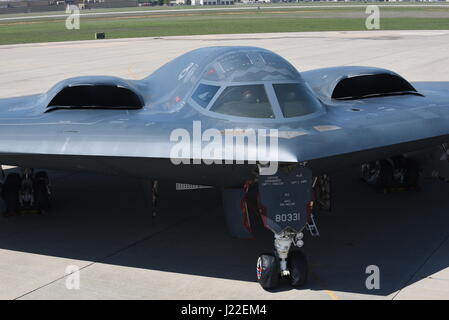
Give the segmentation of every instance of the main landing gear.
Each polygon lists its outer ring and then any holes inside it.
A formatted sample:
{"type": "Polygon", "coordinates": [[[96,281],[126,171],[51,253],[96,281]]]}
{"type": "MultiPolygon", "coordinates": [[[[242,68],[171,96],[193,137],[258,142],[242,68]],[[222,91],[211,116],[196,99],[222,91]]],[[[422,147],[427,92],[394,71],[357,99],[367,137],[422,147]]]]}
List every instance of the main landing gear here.
{"type": "Polygon", "coordinates": [[[362,165],[362,178],[365,182],[373,187],[386,193],[394,191],[399,191],[408,190],[417,191],[420,189],[419,184],[419,180],[420,170],[418,162],[411,158],[407,158],[402,156],[386,159],[376,161],[362,165]]]}
{"type": "Polygon", "coordinates": [[[158,188],[159,184],[157,180],[142,180],[142,188],[147,204],[146,202],[147,207],[151,213],[153,218],[157,217],[158,211],[158,203],[159,195],[158,188]]]}
{"type": "Polygon", "coordinates": [[[34,174],[34,170],[29,168],[23,168],[20,173],[9,173],[3,183],[1,190],[1,196],[4,202],[4,215],[7,216],[15,215],[23,213],[42,213],[50,208],[50,188],[48,175],[45,171],[40,171],[34,174]]]}

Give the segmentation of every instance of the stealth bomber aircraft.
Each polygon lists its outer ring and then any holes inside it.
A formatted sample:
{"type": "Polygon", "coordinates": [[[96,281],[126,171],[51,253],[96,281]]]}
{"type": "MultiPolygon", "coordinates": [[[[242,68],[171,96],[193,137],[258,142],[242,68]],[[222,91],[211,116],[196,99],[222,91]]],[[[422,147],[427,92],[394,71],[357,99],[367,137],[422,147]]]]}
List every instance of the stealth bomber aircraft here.
{"type": "Polygon", "coordinates": [[[64,80],[42,94],[0,100],[0,164],[21,167],[20,173],[9,173],[4,180],[1,192],[7,215],[26,210],[47,210],[50,205],[49,177],[45,170],[86,171],[134,177],[150,182],[154,201],[157,197],[157,181],[164,180],[187,184],[211,186],[222,189],[224,214],[231,234],[244,238],[252,237],[254,224],[258,221],[274,234],[274,253],[261,254],[257,262],[257,279],[265,289],[274,288],[282,278],[288,279],[293,286],[302,286],[307,278],[307,259],[299,249],[304,243],[303,232],[310,231],[314,236],[319,234],[312,215],[318,210],[329,210],[331,206],[330,174],[347,166],[360,165],[364,181],[383,190],[397,188],[418,189],[420,175],[448,177],[447,142],[449,138],[449,83],[410,83],[392,71],[370,67],[336,67],[300,72],[282,57],[270,51],[254,47],[207,47],[188,52],[173,60],[142,80],[128,80],[107,76],[78,77],[64,80]]]}

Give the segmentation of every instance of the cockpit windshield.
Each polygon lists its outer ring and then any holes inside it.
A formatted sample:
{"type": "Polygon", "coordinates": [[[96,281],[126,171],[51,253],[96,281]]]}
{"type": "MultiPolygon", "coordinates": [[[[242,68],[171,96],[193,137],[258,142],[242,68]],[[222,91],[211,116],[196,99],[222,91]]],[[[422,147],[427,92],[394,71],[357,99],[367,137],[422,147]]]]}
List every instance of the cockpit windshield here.
{"type": "Polygon", "coordinates": [[[257,118],[275,118],[265,90],[264,85],[241,85],[239,86],[230,86],[225,89],[210,109],[210,111],[233,116],[257,118]]]}
{"type": "Polygon", "coordinates": [[[218,86],[205,84],[201,83],[198,87],[192,96],[192,99],[202,107],[205,108],[210,102],[220,87],[218,86]]]}
{"type": "Polygon", "coordinates": [[[284,119],[298,117],[315,113],[323,109],[321,104],[295,68],[283,58],[271,52],[263,50],[237,50],[218,57],[210,62],[202,71],[197,87],[193,91],[191,98],[193,104],[205,112],[219,114],[221,118],[238,117],[260,119],[284,119]]]}
{"type": "Polygon", "coordinates": [[[287,118],[301,116],[316,112],[320,106],[316,98],[310,95],[305,85],[298,83],[285,83],[283,84],[273,84],[273,86],[277,99],[283,115],[287,118]]]}

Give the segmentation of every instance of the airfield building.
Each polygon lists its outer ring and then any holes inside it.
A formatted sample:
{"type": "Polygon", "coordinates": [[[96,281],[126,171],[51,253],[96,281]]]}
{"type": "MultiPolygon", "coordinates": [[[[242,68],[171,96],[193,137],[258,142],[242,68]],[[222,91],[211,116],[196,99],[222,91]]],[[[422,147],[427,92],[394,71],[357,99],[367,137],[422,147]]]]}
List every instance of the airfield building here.
{"type": "Polygon", "coordinates": [[[200,6],[209,5],[232,5],[236,2],[233,0],[192,0],[191,3],[191,5],[202,5],[200,6]]]}
{"type": "Polygon", "coordinates": [[[96,8],[109,8],[132,7],[136,7],[138,3],[138,0],[26,0],[28,1],[23,0],[19,1],[1,1],[0,13],[23,13],[34,12],[57,11],[65,11],[67,5],[72,4],[79,5],[81,9],[96,8]]]}

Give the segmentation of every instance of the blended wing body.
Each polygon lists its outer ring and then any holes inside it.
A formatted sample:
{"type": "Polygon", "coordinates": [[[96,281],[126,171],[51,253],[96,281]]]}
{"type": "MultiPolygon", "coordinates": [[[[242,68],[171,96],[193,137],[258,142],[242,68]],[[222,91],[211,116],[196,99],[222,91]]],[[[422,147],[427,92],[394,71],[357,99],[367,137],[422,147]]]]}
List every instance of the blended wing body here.
{"type": "Polygon", "coordinates": [[[51,195],[48,173],[33,168],[90,171],[111,174],[133,176],[141,180],[146,195],[151,195],[151,209],[154,216],[158,210],[158,180],[169,180],[177,182],[221,187],[223,211],[231,235],[241,238],[252,238],[257,220],[274,234],[274,253],[261,254],[257,261],[257,279],[264,289],[274,289],[283,276],[295,287],[303,286],[307,279],[307,260],[301,250],[290,250],[304,245],[304,231],[309,230],[312,236],[320,235],[314,219],[314,213],[332,208],[331,172],[350,165],[362,165],[362,179],[375,188],[385,191],[396,189],[419,190],[419,178],[426,169],[432,177],[449,178],[448,154],[449,128],[449,83],[410,83],[390,70],[366,67],[339,67],[313,70],[301,73],[283,58],[268,50],[251,47],[211,47],[191,51],[166,64],[145,79],[135,81],[106,76],[72,78],[62,81],[43,94],[0,100],[0,164],[20,166],[20,173],[9,171],[1,185],[1,195],[6,215],[28,212],[44,212],[50,208],[51,195]],[[272,163],[277,170],[267,174],[272,163]]]}
{"type": "MultiPolygon", "coordinates": [[[[259,129],[267,130],[276,129],[279,149],[276,159],[264,154],[259,160],[287,163],[306,162],[315,170],[324,172],[336,169],[342,165],[360,163],[430,147],[449,140],[449,83],[409,83],[390,71],[376,68],[356,67],[339,67],[299,73],[291,64],[268,50],[250,47],[213,47],[199,49],[183,55],[164,66],[145,79],[134,81],[111,77],[84,77],[68,79],[59,83],[44,94],[0,100],[0,163],[25,167],[74,170],[88,170],[147,178],[166,179],[213,185],[235,185],[243,182],[254,169],[254,165],[172,165],[172,150],[176,142],[171,138],[176,129],[184,129],[193,137],[195,133],[194,122],[200,122],[201,130],[216,129],[226,138],[226,130],[259,129]],[[240,104],[234,101],[238,93],[243,99],[240,104]]],[[[229,156],[222,153],[222,160],[248,160],[235,153],[229,156]]],[[[247,140],[247,149],[257,149],[257,145],[247,140]]],[[[194,150],[189,158],[196,158],[194,150]]]]}

